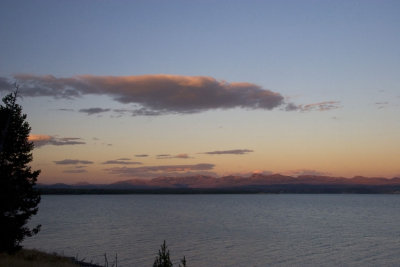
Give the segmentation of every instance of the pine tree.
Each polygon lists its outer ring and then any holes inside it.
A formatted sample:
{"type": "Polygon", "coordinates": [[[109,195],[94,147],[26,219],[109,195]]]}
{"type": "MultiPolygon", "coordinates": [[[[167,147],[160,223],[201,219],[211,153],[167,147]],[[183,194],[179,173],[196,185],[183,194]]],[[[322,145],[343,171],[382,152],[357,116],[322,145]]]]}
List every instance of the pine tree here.
{"type": "Polygon", "coordinates": [[[33,171],[28,164],[32,161],[32,152],[34,145],[28,139],[31,128],[26,120],[26,114],[22,114],[22,107],[16,103],[18,92],[18,88],[16,85],[16,90],[3,98],[4,105],[0,105],[0,252],[14,252],[21,248],[21,243],[25,237],[29,237],[37,233],[40,229],[40,225],[31,229],[26,225],[32,215],[37,213],[40,200],[40,195],[35,186],[40,170],[33,171]]]}
{"type": "Polygon", "coordinates": [[[186,264],[186,260],[185,255],[181,260],[182,265],[180,264],[179,263],[179,267],[186,267],[187,265],[186,264]]]}
{"type": "Polygon", "coordinates": [[[153,267],[172,267],[173,265],[170,259],[169,250],[167,250],[167,248],[165,240],[164,241],[162,246],[161,244],[161,250],[159,250],[158,255],[155,260],[153,267]]]}

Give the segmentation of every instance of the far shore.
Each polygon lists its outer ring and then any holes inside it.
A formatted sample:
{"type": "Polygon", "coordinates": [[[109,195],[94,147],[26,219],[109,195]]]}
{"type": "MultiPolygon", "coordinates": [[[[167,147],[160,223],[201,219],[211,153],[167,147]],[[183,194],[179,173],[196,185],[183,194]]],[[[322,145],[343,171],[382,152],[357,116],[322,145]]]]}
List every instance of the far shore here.
{"type": "Polygon", "coordinates": [[[256,186],[235,187],[227,188],[125,188],[127,189],[102,187],[96,188],[68,187],[69,188],[57,187],[40,187],[39,189],[42,195],[76,195],[89,194],[93,195],[98,194],[179,194],[400,194],[400,185],[340,185],[329,185],[291,184],[280,184],[278,185],[256,186]]]}

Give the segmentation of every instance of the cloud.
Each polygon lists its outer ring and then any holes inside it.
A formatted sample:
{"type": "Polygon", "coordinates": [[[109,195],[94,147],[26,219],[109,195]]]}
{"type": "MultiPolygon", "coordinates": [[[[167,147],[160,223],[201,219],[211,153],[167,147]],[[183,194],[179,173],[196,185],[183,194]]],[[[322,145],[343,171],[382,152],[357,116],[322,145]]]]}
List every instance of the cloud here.
{"type": "Polygon", "coordinates": [[[182,159],[186,159],[191,158],[188,154],[178,154],[173,157],[175,158],[182,159]]]}
{"type": "Polygon", "coordinates": [[[172,155],[168,154],[159,154],[155,156],[158,158],[169,157],[172,155]]]}
{"type": "Polygon", "coordinates": [[[65,108],[61,108],[57,110],[62,111],[66,111],[71,112],[69,111],[74,111],[74,109],[65,108]]]}
{"type": "Polygon", "coordinates": [[[73,98],[88,94],[97,95],[107,95],[122,103],[132,103],[139,104],[141,108],[133,111],[132,115],[156,115],[172,113],[194,113],[208,110],[237,108],[260,109],[270,110],[284,104],[284,98],[281,94],[265,89],[258,85],[246,82],[229,82],[218,80],[212,77],[200,76],[167,75],[161,74],[134,76],[104,76],[82,75],[65,78],[60,78],[50,75],[43,76],[27,74],[19,74],[14,76],[20,85],[20,91],[23,96],[47,96],[57,98],[73,98]]]}
{"type": "Polygon", "coordinates": [[[73,167],[75,167],[75,169],[80,169],[88,167],[85,165],[78,165],[73,167]]]}
{"type": "Polygon", "coordinates": [[[151,166],[137,167],[133,168],[129,167],[117,167],[106,169],[109,173],[124,176],[150,177],[158,176],[167,174],[167,175],[183,173],[187,174],[188,172],[199,171],[208,171],[213,169],[215,165],[207,163],[200,163],[202,164],[188,165],[173,165],[151,166]]]}
{"type": "Polygon", "coordinates": [[[217,155],[230,154],[238,155],[242,155],[248,153],[253,152],[253,150],[245,149],[234,149],[236,150],[231,150],[217,151],[205,152],[201,154],[217,155]]]}
{"type": "Polygon", "coordinates": [[[12,92],[11,91],[15,88],[13,83],[9,82],[9,80],[8,79],[4,77],[0,77],[0,91],[12,92]]]}
{"type": "Polygon", "coordinates": [[[285,108],[286,111],[294,111],[299,109],[299,106],[298,106],[293,103],[288,103],[285,108]]]}
{"type": "Polygon", "coordinates": [[[35,147],[39,148],[40,147],[47,145],[61,146],[68,145],[76,145],[85,144],[87,143],[83,142],[81,138],[73,137],[67,137],[61,138],[53,136],[47,135],[40,135],[33,134],[29,135],[28,140],[34,143],[35,147]]]}
{"type": "Polygon", "coordinates": [[[134,116],[157,116],[162,115],[169,112],[165,111],[161,111],[153,110],[145,108],[138,108],[140,109],[135,109],[130,111],[131,115],[134,116]]]}
{"type": "MultiPolygon", "coordinates": [[[[339,107],[340,102],[338,101],[325,101],[323,102],[315,103],[304,105],[300,105],[298,106],[298,110],[303,111],[325,111],[339,108],[340,106],[339,107]]],[[[291,107],[292,108],[296,107],[295,106],[295,105],[291,107]]]]}
{"type": "Polygon", "coordinates": [[[64,170],[63,173],[70,173],[74,174],[85,173],[88,171],[84,169],[67,169],[69,170],[64,170]]]}
{"type": "Polygon", "coordinates": [[[102,164],[106,164],[121,165],[139,165],[143,163],[139,162],[135,162],[131,161],[128,159],[122,158],[124,159],[113,160],[109,160],[102,163],[102,164]]]}
{"type": "Polygon", "coordinates": [[[88,114],[86,115],[91,115],[101,113],[110,111],[110,109],[105,109],[97,107],[96,108],[80,109],[79,112],[86,113],[88,114]]]}
{"type": "Polygon", "coordinates": [[[274,174],[274,172],[267,170],[255,170],[251,172],[251,175],[270,175],[274,174]]]}
{"type": "Polygon", "coordinates": [[[154,110],[142,107],[141,108],[127,109],[113,109],[114,112],[118,114],[117,115],[116,117],[120,117],[123,115],[130,114],[128,115],[135,116],[156,116],[174,113],[177,113],[175,112],[171,112],[164,110],[163,111],[159,110],[154,110]]]}
{"type": "Polygon", "coordinates": [[[162,155],[157,155],[157,159],[187,159],[192,158],[187,154],[180,154],[174,155],[164,154],[160,154],[162,155]]]}
{"type": "Polygon", "coordinates": [[[387,107],[388,107],[389,103],[390,102],[384,101],[386,102],[376,102],[375,104],[378,108],[379,109],[383,109],[387,107]]]}
{"type": "Polygon", "coordinates": [[[135,155],[135,157],[147,157],[150,155],[144,154],[139,154],[135,155]]]}
{"type": "Polygon", "coordinates": [[[69,159],[66,159],[58,161],[53,161],[55,164],[60,165],[70,165],[87,164],[93,164],[93,162],[91,161],[83,160],[69,159]]]}
{"type": "Polygon", "coordinates": [[[287,172],[287,175],[296,176],[310,175],[313,176],[323,176],[328,175],[328,173],[322,172],[316,170],[306,169],[300,169],[298,170],[294,170],[287,172]]]}

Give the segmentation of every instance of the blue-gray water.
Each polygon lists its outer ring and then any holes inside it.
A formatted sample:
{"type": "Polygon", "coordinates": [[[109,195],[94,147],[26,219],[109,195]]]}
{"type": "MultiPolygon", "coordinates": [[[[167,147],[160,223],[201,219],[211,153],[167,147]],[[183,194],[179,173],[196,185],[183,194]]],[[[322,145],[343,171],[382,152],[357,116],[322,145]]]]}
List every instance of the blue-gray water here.
{"type": "Polygon", "coordinates": [[[184,254],[190,266],[400,266],[400,195],[278,195],[260,194],[258,195],[117,195],[43,196],[39,213],[33,219],[33,223],[42,223],[42,230],[37,236],[24,241],[25,246],[52,252],[57,252],[104,264],[103,254],[107,253],[110,262],[117,252],[119,266],[151,266],[160,246],[165,238],[169,247],[172,258],[176,264],[184,254]]]}

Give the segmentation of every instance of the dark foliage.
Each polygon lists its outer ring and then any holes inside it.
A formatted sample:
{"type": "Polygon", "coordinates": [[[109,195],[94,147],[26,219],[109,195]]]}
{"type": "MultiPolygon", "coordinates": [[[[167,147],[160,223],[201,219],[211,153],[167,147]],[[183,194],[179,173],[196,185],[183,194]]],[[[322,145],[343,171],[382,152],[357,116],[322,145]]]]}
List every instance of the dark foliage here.
{"type": "Polygon", "coordinates": [[[167,248],[165,240],[164,241],[162,246],[161,244],[161,249],[160,249],[153,265],[153,267],[172,267],[173,265],[170,259],[169,250],[167,250],[167,248]]]}
{"type": "MultiPolygon", "coordinates": [[[[170,259],[170,255],[166,245],[166,241],[164,239],[163,245],[162,243],[161,248],[158,252],[158,255],[155,260],[153,264],[153,267],[172,267],[173,265],[172,261],[170,259]]],[[[186,267],[187,265],[185,255],[180,261],[179,267],[186,267]]]]}
{"type": "Polygon", "coordinates": [[[186,260],[185,255],[182,260],[181,258],[181,264],[179,264],[179,267],[186,267],[187,265],[186,264],[186,260]]]}
{"type": "Polygon", "coordinates": [[[13,252],[21,248],[20,243],[25,237],[29,237],[37,233],[40,229],[40,225],[31,229],[26,225],[31,216],[37,214],[40,197],[39,191],[35,187],[36,181],[40,171],[32,171],[28,165],[32,160],[33,143],[28,140],[29,134],[31,129],[29,125],[26,121],[26,114],[22,114],[22,109],[20,105],[16,104],[17,94],[17,90],[13,93],[9,94],[3,98],[4,105],[0,105],[0,251],[13,252]]]}

